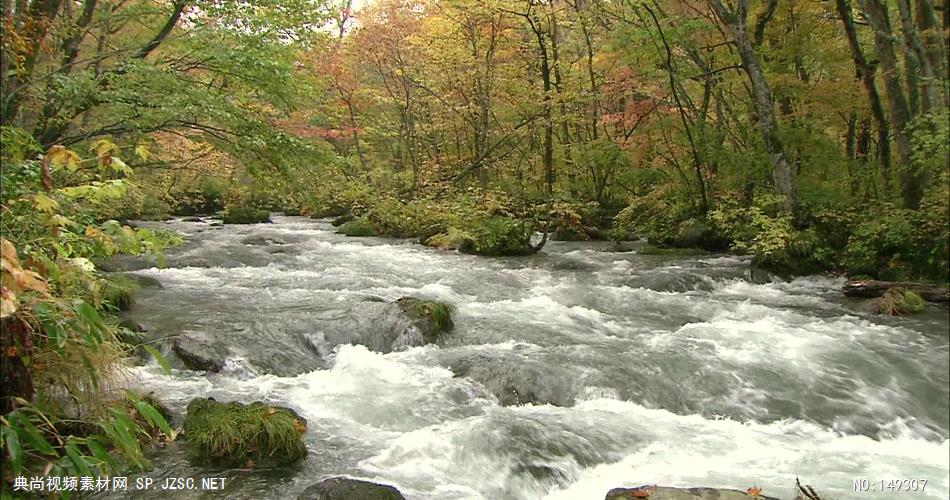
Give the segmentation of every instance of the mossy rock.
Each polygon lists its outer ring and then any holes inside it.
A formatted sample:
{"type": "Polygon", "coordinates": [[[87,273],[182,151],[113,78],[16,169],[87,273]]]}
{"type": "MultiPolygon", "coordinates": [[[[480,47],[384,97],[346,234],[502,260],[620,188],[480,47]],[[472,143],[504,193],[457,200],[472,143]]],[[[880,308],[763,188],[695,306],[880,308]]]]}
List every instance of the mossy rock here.
{"type": "Polygon", "coordinates": [[[442,249],[456,249],[463,253],[486,256],[521,256],[535,254],[540,247],[533,247],[530,242],[532,232],[528,230],[524,221],[512,218],[498,216],[474,221],[471,225],[464,228],[450,227],[444,232],[436,234],[426,239],[424,245],[442,249]]]}
{"type": "Polygon", "coordinates": [[[427,342],[431,343],[439,340],[442,336],[454,327],[452,317],[454,309],[451,305],[435,301],[424,300],[411,297],[404,297],[397,300],[396,302],[416,324],[427,342]]]}
{"type": "Polygon", "coordinates": [[[922,312],[926,309],[926,304],[923,298],[915,292],[906,288],[894,287],[887,290],[883,296],[875,302],[875,309],[876,313],[890,316],[916,314],[922,312]]]}
{"type": "Polygon", "coordinates": [[[261,402],[246,404],[235,402],[223,403],[208,399],[198,398],[189,403],[183,427],[192,459],[196,461],[226,466],[254,467],[259,466],[286,465],[299,461],[306,456],[307,450],[302,438],[307,426],[306,420],[289,408],[269,405],[261,402]]]}
{"type": "Polygon", "coordinates": [[[349,236],[374,236],[377,234],[374,228],[370,222],[364,218],[360,217],[349,221],[341,225],[337,231],[339,233],[349,236]]]}
{"type": "Polygon", "coordinates": [[[222,215],[221,219],[226,224],[246,224],[267,223],[271,222],[269,211],[257,209],[252,207],[229,207],[222,215]]]}
{"type": "Polygon", "coordinates": [[[102,300],[103,304],[120,311],[126,311],[130,309],[134,303],[134,294],[139,290],[139,285],[135,280],[123,275],[113,275],[106,279],[102,292],[102,300]]]}
{"type": "Polygon", "coordinates": [[[345,214],[335,218],[331,222],[332,227],[339,227],[353,220],[354,216],[349,214],[345,214]]]}

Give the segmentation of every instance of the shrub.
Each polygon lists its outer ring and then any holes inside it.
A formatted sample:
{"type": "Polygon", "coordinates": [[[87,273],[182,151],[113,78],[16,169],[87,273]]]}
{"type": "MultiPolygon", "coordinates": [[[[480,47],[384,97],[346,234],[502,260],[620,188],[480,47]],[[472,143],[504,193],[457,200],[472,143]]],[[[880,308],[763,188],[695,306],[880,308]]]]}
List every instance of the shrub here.
{"type": "Polygon", "coordinates": [[[222,216],[222,219],[225,224],[244,224],[267,223],[271,222],[269,211],[248,207],[229,207],[222,216]]]}
{"type": "Polygon", "coordinates": [[[376,233],[371,223],[366,219],[361,217],[349,221],[340,226],[337,232],[348,236],[375,236],[376,233]]]}

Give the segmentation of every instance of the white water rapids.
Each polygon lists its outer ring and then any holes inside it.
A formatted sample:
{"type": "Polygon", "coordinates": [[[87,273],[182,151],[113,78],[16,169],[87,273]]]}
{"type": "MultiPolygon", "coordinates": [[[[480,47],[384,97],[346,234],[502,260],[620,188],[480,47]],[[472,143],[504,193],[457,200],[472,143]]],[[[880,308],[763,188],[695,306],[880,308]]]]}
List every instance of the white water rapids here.
{"type": "MultiPolygon", "coordinates": [[[[935,308],[916,318],[878,318],[838,294],[839,280],[821,277],[753,282],[747,260],[723,256],[664,257],[612,252],[608,244],[551,242],[539,256],[491,259],[429,249],[409,241],[342,237],[326,222],[277,216],[273,225],[217,226],[175,221],[166,225],[189,235],[189,244],[168,254],[168,268],[145,268],[135,273],[157,279],[163,287],[142,289],[133,314],[157,338],[189,330],[224,336],[222,324],[287,336],[315,328],[305,311],[357,294],[393,299],[408,295],[448,302],[456,306],[455,329],[443,343],[383,355],[352,344],[338,347],[328,367],[288,378],[262,374],[241,358],[231,359],[218,375],[177,369],[168,377],[153,363],[133,369],[140,383],[180,412],[191,398],[212,396],[219,401],[264,401],[291,406],[309,420],[306,462],[291,471],[217,471],[231,480],[227,498],[290,498],[325,476],[344,474],[397,486],[408,499],[602,499],[609,488],[654,483],[670,486],[762,487],[764,494],[791,499],[796,476],[834,499],[894,498],[945,499],[950,495],[950,355],[947,310],[935,308]],[[494,375],[513,377],[544,403],[503,406],[484,381],[494,375]],[[926,490],[917,493],[855,492],[854,479],[880,480],[927,479],[926,490]],[[463,364],[484,377],[459,376],[452,368],[463,364]],[[496,367],[518,367],[511,374],[496,367]]],[[[159,476],[210,475],[172,454],[156,462],[159,476]]]]}

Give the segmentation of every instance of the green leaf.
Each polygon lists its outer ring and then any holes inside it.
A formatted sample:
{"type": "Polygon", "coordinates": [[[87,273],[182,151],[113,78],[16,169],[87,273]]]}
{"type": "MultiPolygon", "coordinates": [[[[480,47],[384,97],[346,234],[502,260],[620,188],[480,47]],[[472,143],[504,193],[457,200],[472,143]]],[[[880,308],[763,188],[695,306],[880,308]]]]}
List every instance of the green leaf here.
{"type": "MultiPolygon", "coordinates": [[[[105,467],[114,468],[116,465],[113,457],[109,454],[104,446],[95,437],[87,438],[86,446],[95,458],[101,462],[105,467]]],[[[108,436],[108,431],[106,431],[106,432],[108,436]]]]}
{"type": "Polygon", "coordinates": [[[164,417],[153,407],[149,403],[140,400],[134,403],[136,408],[143,417],[152,425],[159,428],[168,437],[172,436],[172,430],[164,417]]]}
{"type": "Polygon", "coordinates": [[[96,371],[88,357],[83,353],[81,353],[82,362],[89,376],[94,389],[97,391],[99,390],[98,377],[96,371]]]}
{"type": "Polygon", "coordinates": [[[59,354],[62,354],[67,338],[67,333],[62,324],[57,321],[47,321],[44,325],[44,329],[50,343],[59,354]]]}
{"type": "Polygon", "coordinates": [[[151,355],[156,361],[162,369],[166,375],[170,375],[171,369],[170,365],[163,355],[156,349],[149,344],[142,345],[143,349],[151,355]]]}
{"type": "Polygon", "coordinates": [[[42,434],[32,423],[26,415],[16,413],[11,416],[11,422],[15,421],[17,426],[21,429],[26,440],[33,448],[42,453],[55,456],[57,453],[51,444],[44,438],[42,434]]]}
{"type": "Polygon", "coordinates": [[[77,314],[89,327],[90,333],[94,333],[97,341],[101,343],[101,333],[107,331],[107,328],[103,320],[96,309],[86,302],[84,301],[79,301],[74,305],[74,309],[77,314]]]}
{"type": "Polygon", "coordinates": [[[23,451],[18,434],[18,429],[14,426],[12,421],[10,427],[3,427],[5,444],[11,467],[13,474],[18,474],[22,466],[24,456],[23,451]]]}
{"type": "Polygon", "coordinates": [[[93,475],[84,457],[75,445],[70,443],[71,444],[66,444],[64,448],[66,453],[82,476],[91,476],[93,475]]]}

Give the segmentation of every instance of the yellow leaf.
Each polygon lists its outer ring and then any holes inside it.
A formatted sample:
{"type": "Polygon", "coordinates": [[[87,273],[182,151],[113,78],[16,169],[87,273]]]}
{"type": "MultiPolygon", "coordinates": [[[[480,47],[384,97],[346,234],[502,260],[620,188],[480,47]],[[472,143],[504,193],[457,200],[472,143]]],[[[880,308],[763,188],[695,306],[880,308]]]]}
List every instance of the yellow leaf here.
{"type": "Polygon", "coordinates": [[[81,161],[80,156],[75,152],[60,145],[56,145],[51,148],[47,154],[51,164],[55,167],[64,167],[71,172],[73,172],[77,170],[81,161]]]}
{"type": "Polygon", "coordinates": [[[100,139],[93,142],[90,146],[90,151],[94,152],[99,156],[110,156],[114,151],[117,155],[120,151],[119,147],[109,139],[100,139]]]}
{"type": "Polygon", "coordinates": [[[117,173],[122,173],[129,176],[133,174],[133,170],[123,161],[117,157],[112,157],[111,161],[108,165],[117,173]]]}
{"type": "Polygon", "coordinates": [[[52,214],[54,210],[60,209],[57,201],[42,193],[36,193],[34,196],[34,206],[39,210],[52,214]]]}
{"type": "Polygon", "coordinates": [[[151,154],[147,148],[145,144],[140,144],[135,147],[134,151],[137,156],[143,161],[147,161],[151,154]]]}
{"type": "Polygon", "coordinates": [[[56,215],[51,216],[48,222],[51,225],[63,227],[73,224],[71,220],[64,216],[59,214],[54,214],[56,215]]]}

